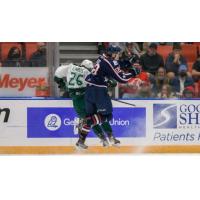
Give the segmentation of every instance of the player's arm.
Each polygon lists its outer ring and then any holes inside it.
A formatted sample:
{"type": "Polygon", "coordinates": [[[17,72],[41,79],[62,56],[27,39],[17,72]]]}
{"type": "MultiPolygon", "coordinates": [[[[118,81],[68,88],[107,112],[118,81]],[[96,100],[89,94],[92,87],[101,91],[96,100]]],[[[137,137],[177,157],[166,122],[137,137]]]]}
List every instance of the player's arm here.
{"type": "Polygon", "coordinates": [[[107,66],[106,70],[109,75],[109,77],[110,77],[121,83],[126,83],[132,78],[136,76],[140,73],[140,70],[133,67],[130,70],[129,68],[129,73],[126,73],[121,70],[120,67],[117,62],[113,62],[116,66],[114,67],[111,63],[107,62],[107,66]]]}
{"type": "Polygon", "coordinates": [[[66,65],[67,66],[62,66],[58,67],[56,71],[55,70],[54,81],[59,85],[57,86],[61,89],[66,89],[66,84],[64,80],[64,77],[65,79],[68,71],[68,66],[66,65]]]}
{"type": "Polygon", "coordinates": [[[58,84],[58,88],[66,90],[66,84],[63,78],[59,78],[56,76],[54,76],[54,81],[58,84]]]}

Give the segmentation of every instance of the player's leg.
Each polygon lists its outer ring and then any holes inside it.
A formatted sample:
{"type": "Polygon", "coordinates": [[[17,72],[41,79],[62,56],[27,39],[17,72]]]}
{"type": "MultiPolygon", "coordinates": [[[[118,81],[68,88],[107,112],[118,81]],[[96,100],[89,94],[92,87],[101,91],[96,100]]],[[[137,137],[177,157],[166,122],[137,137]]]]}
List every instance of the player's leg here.
{"type": "Polygon", "coordinates": [[[112,145],[119,145],[120,143],[120,141],[114,137],[112,127],[111,127],[109,122],[105,121],[107,122],[103,122],[101,126],[104,131],[107,135],[109,139],[109,141],[110,141],[112,145]]]}
{"type": "MultiPolygon", "coordinates": [[[[98,124],[106,123],[107,126],[106,127],[107,134],[111,143],[114,145],[117,145],[121,142],[115,138],[111,127],[109,127],[110,129],[108,130],[108,124],[109,122],[112,118],[112,113],[113,109],[112,108],[112,104],[111,100],[109,96],[106,88],[92,87],[90,89],[90,97],[88,94],[88,98],[87,101],[92,98],[92,94],[93,96],[94,94],[95,100],[92,99],[93,106],[94,108],[92,112],[86,112],[89,114],[87,118],[87,126],[90,127],[94,126],[98,124]]],[[[87,99],[87,94],[86,97],[87,99]]]]}
{"type": "Polygon", "coordinates": [[[113,116],[112,114],[113,110],[111,99],[109,95],[108,94],[107,89],[102,88],[104,89],[100,92],[102,93],[101,96],[103,97],[98,99],[103,99],[103,101],[97,101],[97,111],[100,116],[101,116],[102,120],[102,124],[101,126],[104,131],[107,135],[111,144],[114,145],[119,145],[120,143],[120,141],[116,139],[113,133],[112,127],[110,125],[109,121],[112,120],[113,116]]]}
{"type": "Polygon", "coordinates": [[[111,137],[113,135],[113,131],[111,126],[109,122],[107,121],[106,121],[102,123],[101,126],[103,130],[108,136],[109,137],[111,137]]]}
{"type": "MultiPolygon", "coordinates": [[[[78,144],[83,143],[86,139],[88,133],[88,129],[84,130],[81,129],[83,129],[83,125],[87,114],[86,113],[86,108],[84,96],[77,96],[73,98],[73,104],[74,108],[78,115],[81,120],[80,119],[80,124],[78,125],[79,133],[80,140],[79,140],[78,144]]],[[[107,146],[110,144],[107,141],[103,131],[100,125],[96,125],[92,127],[93,131],[96,135],[101,141],[103,145],[103,146],[107,146]]]]}
{"type": "Polygon", "coordinates": [[[109,144],[100,125],[100,122],[97,118],[96,110],[97,112],[95,104],[96,99],[95,88],[93,87],[88,86],[85,93],[85,105],[87,116],[87,120],[86,120],[84,125],[83,128],[88,128],[88,127],[92,128],[95,134],[100,138],[103,145],[104,147],[109,146],[109,144]],[[98,121],[99,123],[97,123],[98,121]]]}
{"type": "Polygon", "coordinates": [[[73,96],[72,98],[73,102],[73,106],[77,114],[80,119],[79,121],[80,123],[78,124],[78,128],[79,138],[76,144],[76,146],[82,149],[87,149],[88,147],[85,143],[86,138],[89,131],[90,130],[82,130],[81,132],[81,126],[84,122],[84,121],[86,114],[85,108],[84,95],[80,95],[82,96],[73,96]]]}
{"type": "Polygon", "coordinates": [[[108,147],[109,145],[108,140],[107,142],[106,136],[105,136],[103,131],[102,130],[101,126],[98,124],[94,126],[93,125],[92,129],[95,134],[100,138],[101,142],[104,147],[108,147]]]}

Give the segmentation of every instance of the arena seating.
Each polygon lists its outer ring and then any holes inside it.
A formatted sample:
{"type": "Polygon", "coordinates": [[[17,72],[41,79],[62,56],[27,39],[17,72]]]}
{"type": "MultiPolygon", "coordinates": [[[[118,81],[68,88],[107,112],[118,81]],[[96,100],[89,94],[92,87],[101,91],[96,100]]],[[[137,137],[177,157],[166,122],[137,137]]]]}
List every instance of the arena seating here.
{"type": "Polygon", "coordinates": [[[200,44],[198,45],[197,46],[198,55],[200,55],[200,44]]]}
{"type": "Polygon", "coordinates": [[[187,62],[194,62],[196,60],[197,56],[197,46],[195,45],[189,45],[185,44],[187,45],[182,45],[182,50],[183,56],[185,56],[187,60],[187,62]]]}
{"type": "MultiPolygon", "coordinates": [[[[188,64],[188,71],[191,72],[192,72],[192,68],[193,64],[197,58],[198,52],[200,52],[200,43],[199,45],[195,43],[196,44],[188,45],[190,44],[182,45],[182,50],[183,56],[185,56],[187,60],[188,64]]],[[[158,53],[162,55],[164,60],[165,61],[166,61],[166,57],[168,56],[171,51],[172,53],[172,46],[166,45],[159,45],[158,48],[158,53]]]]}
{"type": "Polygon", "coordinates": [[[1,43],[1,57],[2,61],[6,60],[8,55],[9,50],[13,47],[18,47],[21,51],[22,49],[21,48],[21,44],[17,42],[5,42],[1,43]]]}
{"type": "Polygon", "coordinates": [[[159,54],[163,56],[164,61],[166,61],[166,59],[170,52],[171,54],[172,50],[172,46],[168,45],[159,45],[157,50],[159,54]]]}
{"type": "Polygon", "coordinates": [[[37,43],[35,42],[27,42],[25,43],[26,51],[26,59],[29,60],[31,56],[37,49],[37,43]]]}
{"type": "MultiPolygon", "coordinates": [[[[194,62],[196,60],[198,51],[199,47],[200,49],[200,44],[199,46],[195,45],[197,44],[191,45],[185,44],[187,45],[182,45],[182,52],[183,54],[186,58],[188,62],[194,62]]],[[[165,62],[167,56],[168,56],[171,51],[172,53],[172,46],[168,45],[159,45],[158,48],[158,53],[162,55],[165,62]]]]}
{"type": "MultiPolygon", "coordinates": [[[[93,60],[95,60],[98,56],[97,49],[97,43],[77,43],[73,42],[75,43],[59,43],[60,58],[60,62],[66,62],[66,60],[75,60],[77,64],[78,62],[86,58],[93,60]]],[[[27,42],[23,43],[17,42],[1,42],[0,45],[0,61],[4,62],[7,58],[9,50],[13,47],[18,47],[21,51],[25,50],[26,61],[30,60],[32,54],[37,50],[38,44],[37,42],[27,42]]],[[[198,55],[200,55],[200,42],[195,42],[192,44],[182,44],[182,53],[184,57],[186,57],[188,65],[188,70],[191,74],[192,70],[193,64],[197,58],[198,55]]],[[[158,49],[157,50],[159,54],[163,56],[164,62],[165,62],[167,57],[173,50],[173,46],[171,45],[158,45],[158,49]]],[[[200,96],[200,81],[197,83],[195,83],[195,96],[198,97],[200,96]]],[[[108,46],[109,43],[103,43],[103,45],[108,46]]]]}

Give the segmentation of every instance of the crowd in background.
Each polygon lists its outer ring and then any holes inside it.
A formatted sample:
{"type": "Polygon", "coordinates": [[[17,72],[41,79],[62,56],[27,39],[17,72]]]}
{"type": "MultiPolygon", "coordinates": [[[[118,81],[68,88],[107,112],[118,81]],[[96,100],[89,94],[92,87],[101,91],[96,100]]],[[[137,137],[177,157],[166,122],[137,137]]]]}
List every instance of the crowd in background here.
{"type": "MultiPolygon", "coordinates": [[[[121,98],[149,98],[153,97],[160,98],[191,98],[200,97],[200,56],[197,50],[196,60],[193,60],[191,71],[189,68],[187,60],[187,56],[183,55],[182,48],[183,45],[197,45],[192,43],[138,43],[130,42],[124,43],[109,43],[110,44],[121,46],[122,52],[120,60],[121,62],[128,61],[132,66],[136,67],[141,68],[142,72],[138,77],[132,79],[126,84],[119,84],[119,93],[121,98]],[[167,46],[171,45],[171,51],[164,60],[163,55],[158,53],[158,47],[159,45],[167,46]]],[[[98,50],[103,52],[103,50],[109,44],[107,43],[102,43],[98,46],[101,48],[98,50]]],[[[123,70],[126,71],[126,67],[123,68],[123,70]]]]}
{"type": "MultiPolygon", "coordinates": [[[[118,42],[113,43],[98,43],[99,55],[111,44],[119,46],[122,50],[120,58],[120,63],[131,63],[132,66],[142,69],[142,73],[135,78],[130,79],[127,84],[119,84],[119,97],[124,99],[135,98],[196,98],[200,97],[200,50],[200,43],[159,42],[151,42],[153,43],[145,42],[118,42]],[[183,47],[196,47],[196,51],[192,59],[188,59],[188,55],[183,52],[183,47]],[[159,50],[160,47],[166,49],[170,47],[170,51],[166,55],[162,54],[159,50]]],[[[35,43],[25,42],[17,42],[15,43],[0,43],[0,67],[41,67],[46,66],[46,43],[42,42],[35,43]]],[[[126,65],[122,65],[122,70],[127,71],[126,65]]]]}
{"type": "Polygon", "coordinates": [[[11,43],[7,43],[3,42],[5,43],[0,43],[0,66],[7,67],[42,67],[46,66],[46,43],[42,42],[37,42],[39,43],[34,42],[30,43],[31,42],[21,42],[11,43]]]}

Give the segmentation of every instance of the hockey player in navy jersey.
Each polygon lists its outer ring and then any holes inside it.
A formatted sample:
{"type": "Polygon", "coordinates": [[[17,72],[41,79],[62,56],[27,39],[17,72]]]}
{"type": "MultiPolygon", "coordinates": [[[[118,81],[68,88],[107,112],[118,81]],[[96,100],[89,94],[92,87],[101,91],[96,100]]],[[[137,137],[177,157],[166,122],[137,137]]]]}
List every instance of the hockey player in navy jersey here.
{"type": "Polygon", "coordinates": [[[118,82],[122,83],[126,83],[133,77],[134,77],[140,73],[140,70],[134,68],[130,68],[129,73],[125,73],[121,70],[118,62],[121,49],[115,46],[109,46],[104,54],[99,57],[97,61],[95,66],[90,74],[86,78],[87,86],[85,96],[85,102],[87,115],[87,119],[82,127],[81,136],[77,143],[84,143],[86,137],[91,128],[92,127],[98,124],[101,124],[103,128],[106,133],[111,144],[116,146],[120,144],[120,141],[116,139],[114,135],[111,127],[108,122],[112,119],[112,114],[113,110],[110,96],[108,94],[107,89],[108,83],[110,79],[114,79],[118,82]]]}

